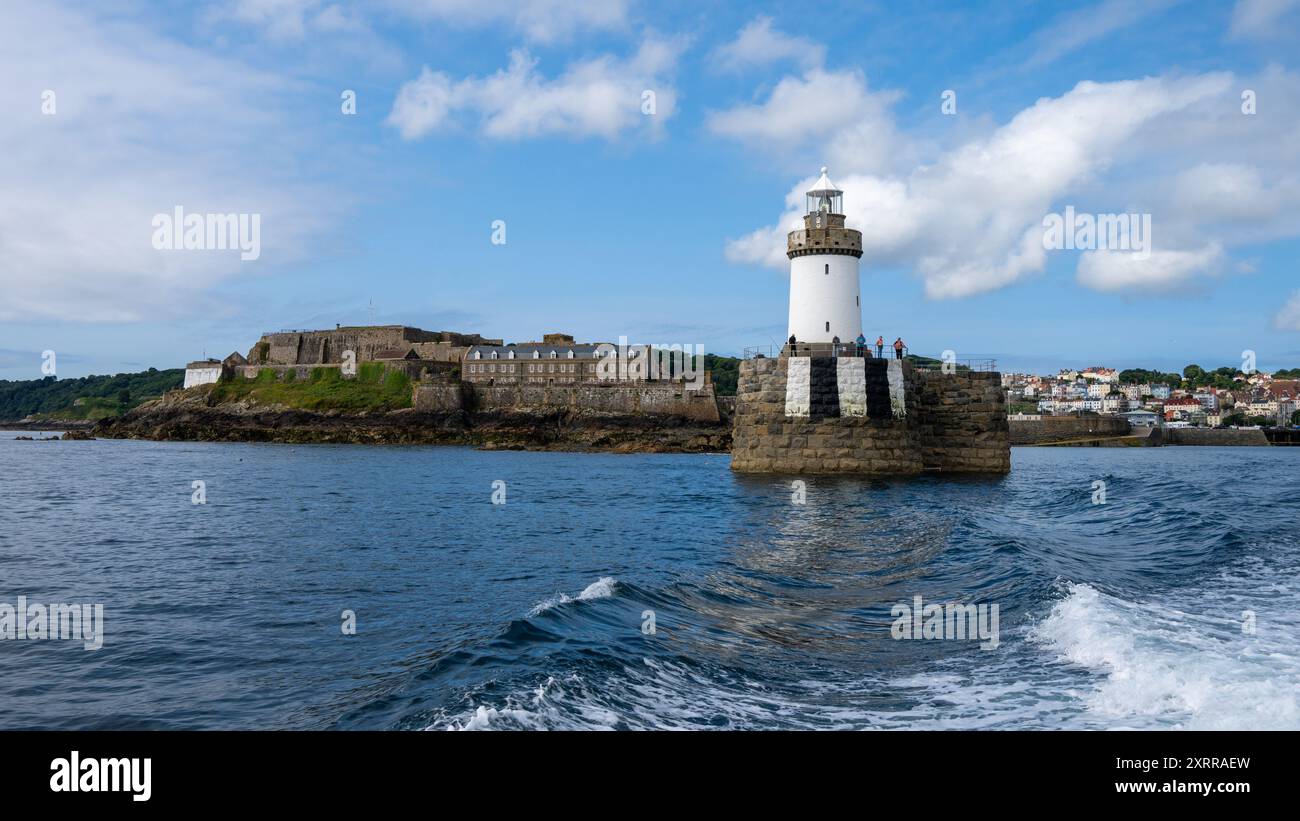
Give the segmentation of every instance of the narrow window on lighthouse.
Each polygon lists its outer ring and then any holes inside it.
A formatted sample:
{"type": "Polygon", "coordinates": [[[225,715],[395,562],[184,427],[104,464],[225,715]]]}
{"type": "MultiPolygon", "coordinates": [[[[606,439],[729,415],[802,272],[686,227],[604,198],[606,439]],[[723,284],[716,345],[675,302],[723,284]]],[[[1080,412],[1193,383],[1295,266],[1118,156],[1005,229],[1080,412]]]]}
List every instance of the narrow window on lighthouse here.
{"type": "Polygon", "coordinates": [[[826,333],[827,332],[829,332],[830,328],[830,324],[828,320],[825,324],[826,333]]]}
{"type": "Polygon", "coordinates": [[[824,273],[827,275],[829,274],[829,264],[826,264],[824,273]]]}

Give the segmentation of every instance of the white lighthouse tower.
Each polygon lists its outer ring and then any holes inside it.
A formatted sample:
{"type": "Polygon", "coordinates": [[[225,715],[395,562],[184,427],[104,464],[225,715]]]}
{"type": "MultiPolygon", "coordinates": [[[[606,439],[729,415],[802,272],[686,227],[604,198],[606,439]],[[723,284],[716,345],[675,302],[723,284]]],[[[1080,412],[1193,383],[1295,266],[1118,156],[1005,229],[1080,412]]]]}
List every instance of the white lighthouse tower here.
{"type": "Polygon", "coordinates": [[[843,193],[828,179],[826,167],[821,167],[821,177],[807,193],[807,209],[803,228],[789,233],[787,245],[791,268],[788,333],[799,342],[830,343],[835,338],[846,344],[854,341],[862,332],[859,273],[859,260],[862,255],[861,231],[846,228],[843,210],[843,193]]]}

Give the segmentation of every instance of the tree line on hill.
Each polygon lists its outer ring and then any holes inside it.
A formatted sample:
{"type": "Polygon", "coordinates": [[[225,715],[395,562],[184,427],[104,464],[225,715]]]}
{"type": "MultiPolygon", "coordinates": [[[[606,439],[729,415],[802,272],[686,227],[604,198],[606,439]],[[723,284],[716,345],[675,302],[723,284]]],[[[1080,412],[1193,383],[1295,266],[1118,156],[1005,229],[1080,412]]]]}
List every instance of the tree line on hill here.
{"type": "Polygon", "coordinates": [[[159,370],[151,368],[143,372],[64,379],[51,376],[36,380],[14,381],[0,380],[0,421],[18,421],[33,415],[61,419],[96,419],[120,414],[168,391],[183,387],[184,369],[159,370]]]}
{"type": "MultiPolygon", "coordinates": [[[[1212,370],[1207,370],[1196,364],[1188,364],[1181,373],[1165,373],[1155,370],[1139,369],[1126,369],[1119,373],[1119,384],[1162,384],[1174,388],[1189,389],[1203,387],[1210,387],[1222,390],[1230,390],[1241,387],[1238,379],[1243,375],[1240,368],[1222,367],[1212,370]]],[[[1300,368],[1279,370],[1272,373],[1274,379],[1289,379],[1300,378],[1300,368]]]]}

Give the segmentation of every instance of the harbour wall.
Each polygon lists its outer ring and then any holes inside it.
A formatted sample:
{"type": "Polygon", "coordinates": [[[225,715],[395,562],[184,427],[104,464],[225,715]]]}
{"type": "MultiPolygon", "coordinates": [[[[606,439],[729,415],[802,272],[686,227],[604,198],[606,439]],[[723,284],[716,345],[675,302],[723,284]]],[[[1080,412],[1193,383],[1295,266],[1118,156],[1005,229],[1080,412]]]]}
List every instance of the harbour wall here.
{"type": "Polygon", "coordinates": [[[1251,446],[1270,445],[1269,439],[1261,429],[1221,429],[1199,428],[1166,428],[1164,432],[1164,444],[1169,445],[1232,446],[1251,446]]]}
{"type": "Polygon", "coordinates": [[[1010,441],[1012,445],[1035,445],[1081,438],[1128,435],[1130,431],[1128,420],[1117,417],[1091,416],[1063,416],[1057,417],[1045,416],[1038,420],[1013,420],[1009,421],[1010,441]]]}
{"type": "Polygon", "coordinates": [[[471,412],[530,415],[566,412],[590,415],[677,417],[697,422],[718,423],[722,419],[713,385],[708,383],[693,391],[680,382],[642,382],[584,383],[569,385],[500,384],[494,385],[466,383],[455,380],[436,380],[417,384],[414,388],[413,404],[417,410],[434,411],[462,410],[471,412]]]}

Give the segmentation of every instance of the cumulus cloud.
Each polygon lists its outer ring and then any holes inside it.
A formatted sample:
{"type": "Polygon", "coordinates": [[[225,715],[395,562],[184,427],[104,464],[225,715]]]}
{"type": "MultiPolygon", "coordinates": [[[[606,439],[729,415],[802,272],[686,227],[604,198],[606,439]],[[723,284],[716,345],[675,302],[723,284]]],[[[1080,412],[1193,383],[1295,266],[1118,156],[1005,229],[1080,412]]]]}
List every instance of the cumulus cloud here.
{"type": "Polygon", "coordinates": [[[1110,251],[1087,251],[1080,256],[1077,275],[1078,281],[1087,287],[1104,292],[1126,291],[1164,293],[1198,275],[1216,270],[1223,260],[1223,247],[1216,242],[1194,250],[1156,250],[1147,255],[1110,251]]]}
{"type": "Polygon", "coordinates": [[[280,169],[293,163],[304,137],[275,107],[290,90],[281,79],[185,47],[138,26],[104,20],[44,3],[10,2],[0,34],[0,71],[7,79],[0,87],[0,145],[6,157],[6,181],[0,196],[0,321],[55,319],[86,322],[123,322],[179,316],[197,309],[216,285],[235,277],[266,273],[278,262],[297,255],[332,222],[339,197],[283,177],[280,169]],[[151,244],[153,215],[171,212],[176,204],[188,212],[261,214],[261,259],[242,263],[236,251],[156,251],[151,244]],[[43,92],[50,91],[53,114],[42,113],[43,92]]]}
{"type": "MultiPolygon", "coordinates": [[[[1084,82],[1058,97],[1041,99],[1002,124],[947,148],[933,147],[896,130],[890,108],[857,106],[863,115],[841,120],[820,137],[823,144],[838,147],[831,175],[844,190],[848,223],[864,232],[864,263],[912,268],[931,299],[964,297],[1001,288],[1044,271],[1052,255],[1072,252],[1044,251],[1042,219],[1070,204],[1092,213],[1151,213],[1155,248],[1145,261],[1112,253],[1085,253],[1078,258],[1078,281],[1101,291],[1167,289],[1221,269],[1229,247],[1254,241],[1300,234],[1300,186],[1296,185],[1297,146],[1285,137],[1300,124],[1294,114],[1266,120],[1240,114],[1237,97],[1242,86],[1259,87],[1268,99],[1290,99],[1300,88],[1300,79],[1275,68],[1246,81],[1226,73],[1159,77],[1104,83],[1084,82]],[[877,152],[881,142],[902,146],[890,156],[919,157],[893,169],[877,152]]],[[[785,269],[784,234],[798,225],[810,176],[791,187],[781,219],[728,243],[730,260],[785,269]]],[[[729,116],[716,131],[760,148],[804,135],[775,132],[758,117],[729,116]]],[[[851,75],[819,89],[824,96],[861,101],[868,93],[864,79],[851,75]]],[[[813,112],[831,100],[792,100],[781,108],[813,112]]],[[[783,81],[809,95],[815,90],[804,75],[783,81]]],[[[741,111],[775,106],[772,99],[741,111]]]]}
{"type": "Polygon", "coordinates": [[[1290,298],[1275,317],[1275,324],[1279,329],[1296,331],[1300,332],[1300,289],[1292,294],[1290,298]]]}
{"type": "Polygon", "coordinates": [[[714,51],[712,57],[719,67],[728,71],[738,71],[785,61],[792,61],[806,69],[816,68],[822,65],[826,52],[825,46],[810,39],[789,35],[774,29],[770,17],[760,16],[740,30],[736,39],[720,46],[714,51]]]}
{"type": "Polygon", "coordinates": [[[674,113],[676,93],[669,80],[683,46],[681,41],[646,37],[636,53],[625,60],[606,55],[568,65],[564,73],[550,80],[537,70],[538,62],[525,50],[513,51],[508,66],[489,76],[459,79],[424,67],[419,76],[401,87],[387,121],[409,140],[444,131],[472,127],[493,138],[512,139],[551,135],[613,139],[638,125],[656,129],[674,113]],[[654,114],[644,114],[645,91],[653,92],[654,114]]]}
{"type": "Polygon", "coordinates": [[[901,97],[897,91],[871,91],[862,72],[855,70],[831,71],[815,68],[796,76],[788,76],[779,81],[765,100],[710,113],[706,126],[713,133],[774,154],[788,154],[794,149],[811,144],[815,145],[820,157],[837,167],[845,167],[851,154],[851,167],[876,169],[899,161],[901,150],[889,108],[901,97]]]}

